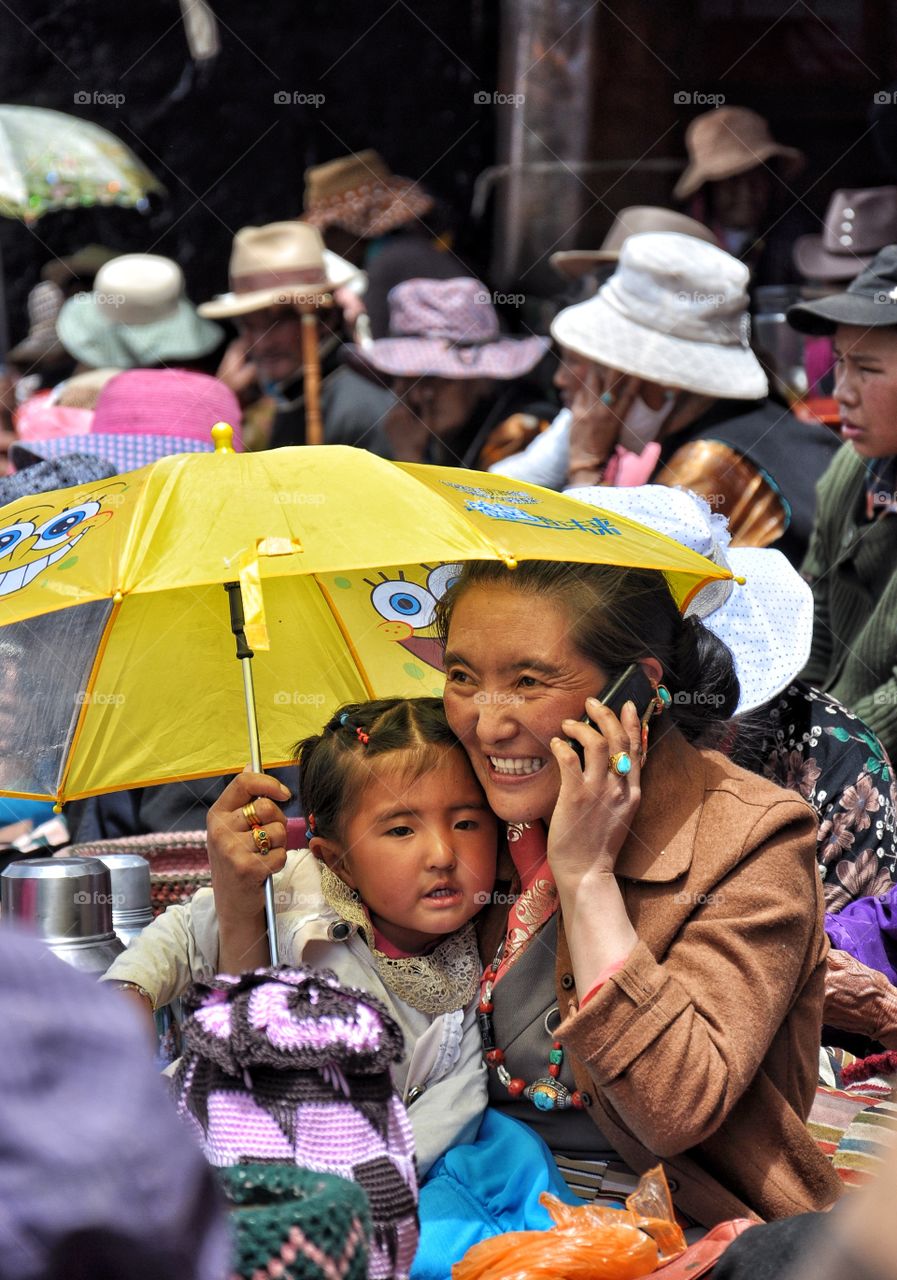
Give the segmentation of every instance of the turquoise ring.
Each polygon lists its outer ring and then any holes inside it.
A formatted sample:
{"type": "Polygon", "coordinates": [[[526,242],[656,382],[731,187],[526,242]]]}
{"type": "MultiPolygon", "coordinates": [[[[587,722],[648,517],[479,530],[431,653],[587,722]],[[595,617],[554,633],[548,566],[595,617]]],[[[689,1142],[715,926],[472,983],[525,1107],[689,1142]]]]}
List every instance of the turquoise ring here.
{"type": "Polygon", "coordinates": [[[608,764],[608,769],[619,777],[625,777],[630,773],[632,766],[632,761],[628,752],[623,751],[613,754],[610,758],[608,764]]]}
{"type": "Polygon", "coordinates": [[[600,399],[601,403],[610,408],[615,402],[616,396],[612,391],[608,390],[601,394],[600,399]]]}

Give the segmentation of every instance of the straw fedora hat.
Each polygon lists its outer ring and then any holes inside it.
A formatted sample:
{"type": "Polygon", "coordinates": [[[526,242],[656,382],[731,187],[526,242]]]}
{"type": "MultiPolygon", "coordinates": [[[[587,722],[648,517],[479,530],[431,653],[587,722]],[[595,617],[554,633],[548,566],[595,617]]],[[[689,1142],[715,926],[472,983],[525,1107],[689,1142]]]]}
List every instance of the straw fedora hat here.
{"type": "Polygon", "coordinates": [[[272,306],[296,304],[321,304],[324,295],[347,284],[358,274],[355,267],[325,249],[319,230],[300,221],[290,221],[240,229],[235,236],[229,266],[230,291],[199,306],[200,315],[212,318],[240,316],[272,306]]]}
{"type": "Polygon", "coordinates": [[[797,149],[777,143],[771,135],[767,121],[757,113],[747,108],[723,106],[693,119],[687,128],[685,140],[690,162],[674,188],[674,197],[682,201],[694,193],[707,182],[719,181],[757,168],[771,159],[778,158],[783,162],[789,176],[795,175],[805,164],[805,155],[797,149]]]}
{"type": "Polygon", "coordinates": [[[702,223],[679,212],[656,206],[632,206],[619,211],[600,248],[596,250],[580,250],[560,251],[550,255],[549,262],[565,278],[575,280],[593,270],[596,265],[616,263],[625,240],[631,235],[649,232],[673,232],[694,237],[715,245],[716,240],[711,230],[702,223]]]}
{"type": "Polygon", "coordinates": [[[550,331],[558,343],[599,364],[666,386],[727,399],[758,399],[768,394],[767,378],[751,348],[748,309],[748,269],[722,249],[682,234],[667,232],[629,236],[622,249],[617,269],[594,297],[558,312],[550,331]]]}
{"type": "Polygon", "coordinates": [[[123,369],[198,359],[213,351],[224,338],[220,327],[200,318],[186,294],[183,273],[173,260],[152,254],[121,255],[102,266],[95,277],[93,292],[77,294],[62,305],[57,324],[58,334],[68,352],[87,366],[123,369]]]}
{"type": "Polygon", "coordinates": [[[368,149],[306,169],[303,220],[322,230],[336,225],[361,239],[374,238],[411,222],[429,212],[433,206],[433,199],[412,180],[394,175],[376,150],[368,149]]]}

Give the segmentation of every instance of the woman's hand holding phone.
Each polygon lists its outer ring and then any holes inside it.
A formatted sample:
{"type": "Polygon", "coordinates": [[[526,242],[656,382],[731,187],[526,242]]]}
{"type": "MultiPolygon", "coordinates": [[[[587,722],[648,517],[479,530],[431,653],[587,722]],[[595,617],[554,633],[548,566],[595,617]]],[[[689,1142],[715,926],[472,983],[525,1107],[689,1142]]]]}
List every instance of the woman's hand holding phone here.
{"type": "Polygon", "coordinates": [[[548,830],[548,860],[563,896],[564,885],[571,886],[583,878],[612,874],[640,801],[640,780],[641,718],[631,699],[623,706],[620,717],[594,697],[585,701],[589,722],[566,720],[562,726],[563,733],[582,748],[583,765],[572,745],[560,737],[552,739],[551,749],[560,769],[561,788],[548,830]],[[610,759],[619,752],[628,752],[632,767],[626,776],[618,776],[610,767],[610,759]]]}

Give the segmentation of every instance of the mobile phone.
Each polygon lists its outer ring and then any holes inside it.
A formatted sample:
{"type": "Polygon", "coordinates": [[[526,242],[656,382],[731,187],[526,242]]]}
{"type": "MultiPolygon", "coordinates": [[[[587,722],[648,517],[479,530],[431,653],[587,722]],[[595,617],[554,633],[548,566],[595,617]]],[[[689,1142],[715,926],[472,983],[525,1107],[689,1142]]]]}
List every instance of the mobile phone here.
{"type": "MultiPolygon", "coordinates": [[[[655,697],[655,691],[639,662],[633,662],[619,676],[609,681],[598,698],[599,703],[610,708],[618,718],[626,701],[633,701],[640,720],[644,721],[650,710],[655,697]]],[[[569,744],[579,757],[580,763],[584,768],[584,747],[577,741],[568,738],[569,744]]],[[[582,720],[598,731],[598,727],[585,715],[582,720]]]]}

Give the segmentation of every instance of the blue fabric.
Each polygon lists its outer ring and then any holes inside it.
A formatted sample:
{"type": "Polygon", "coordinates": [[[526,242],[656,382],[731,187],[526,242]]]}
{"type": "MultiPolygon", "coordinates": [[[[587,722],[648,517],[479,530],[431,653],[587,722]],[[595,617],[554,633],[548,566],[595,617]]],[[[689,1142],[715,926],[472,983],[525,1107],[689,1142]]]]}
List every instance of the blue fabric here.
{"type": "Polygon", "coordinates": [[[14,797],[0,797],[0,827],[13,824],[22,821],[31,820],[36,827],[53,816],[53,803],[49,801],[38,801],[14,797]]]}
{"type": "Polygon", "coordinates": [[[484,1116],[475,1142],[452,1147],[432,1167],[420,1190],[420,1241],[411,1272],[411,1280],[450,1280],[451,1266],[460,1261],[469,1248],[480,1241],[509,1231],[550,1229],[553,1224],[546,1210],[537,1202],[541,1192],[548,1191],[567,1204],[576,1205],[583,1202],[567,1189],[547,1145],[527,1126],[488,1107],[484,1116]]]}

